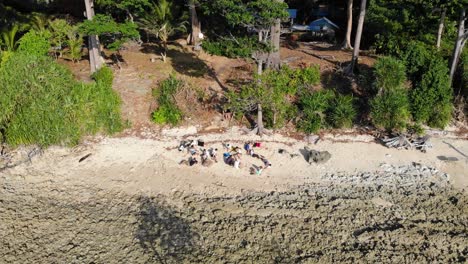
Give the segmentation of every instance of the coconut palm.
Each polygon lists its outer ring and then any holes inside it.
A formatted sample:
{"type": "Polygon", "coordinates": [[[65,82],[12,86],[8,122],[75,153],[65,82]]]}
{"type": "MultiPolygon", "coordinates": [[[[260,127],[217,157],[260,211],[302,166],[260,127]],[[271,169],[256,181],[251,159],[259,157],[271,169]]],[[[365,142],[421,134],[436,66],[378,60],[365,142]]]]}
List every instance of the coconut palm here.
{"type": "Polygon", "coordinates": [[[165,0],[161,0],[157,3],[153,2],[150,9],[139,22],[138,22],[143,29],[149,33],[154,35],[161,40],[163,51],[161,54],[163,61],[166,61],[167,51],[167,43],[169,38],[173,35],[178,32],[182,32],[186,31],[186,22],[174,23],[172,12],[172,3],[165,0]]]}
{"type": "Polygon", "coordinates": [[[15,39],[19,28],[18,25],[15,24],[10,30],[3,30],[1,33],[3,43],[7,51],[14,51],[18,45],[18,43],[16,39],[15,39]]]}

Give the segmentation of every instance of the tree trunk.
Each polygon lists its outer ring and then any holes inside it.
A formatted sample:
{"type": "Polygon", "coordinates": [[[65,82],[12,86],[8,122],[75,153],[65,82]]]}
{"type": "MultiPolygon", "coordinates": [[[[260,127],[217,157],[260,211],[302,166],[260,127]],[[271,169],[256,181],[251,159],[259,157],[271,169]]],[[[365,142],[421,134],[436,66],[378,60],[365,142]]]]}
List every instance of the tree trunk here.
{"type": "MultiPolygon", "coordinates": [[[[102,65],[103,60],[100,55],[99,46],[99,41],[98,36],[94,35],[90,35],[89,37],[88,35],[88,49],[91,72],[91,74],[92,74],[98,70],[102,65]]],[[[91,21],[94,16],[94,5],[93,0],[85,0],[86,14],[87,19],[91,21]]]]}
{"type": "Polygon", "coordinates": [[[356,33],[354,47],[352,59],[350,64],[346,72],[348,75],[352,75],[354,72],[354,68],[357,63],[359,55],[361,38],[362,34],[365,17],[367,0],[361,0],[360,13],[356,33]]]}
{"type": "Polygon", "coordinates": [[[346,36],[342,46],[343,49],[352,49],[351,41],[352,25],[353,20],[352,16],[353,10],[353,0],[348,0],[347,7],[347,19],[348,19],[347,23],[347,27],[346,36]]]}
{"type": "Polygon", "coordinates": [[[264,130],[263,121],[262,106],[263,105],[259,104],[257,106],[258,117],[257,122],[257,134],[261,136],[262,134],[263,136],[264,130]]]}
{"type": "Polygon", "coordinates": [[[268,59],[267,62],[267,68],[279,70],[281,62],[280,59],[280,37],[281,23],[280,19],[276,19],[275,23],[271,28],[271,42],[270,42],[273,49],[273,51],[269,53],[268,59]]]}
{"type": "MultiPolygon", "coordinates": [[[[267,62],[267,68],[269,68],[278,70],[279,69],[281,65],[280,54],[280,43],[281,23],[281,19],[276,19],[274,24],[271,27],[271,45],[273,49],[273,51],[269,54],[267,62]]],[[[278,2],[283,2],[283,0],[275,0],[278,2]]]]}
{"type": "Polygon", "coordinates": [[[196,47],[200,46],[200,42],[199,35],[201,31],[201,27],[200,22],[198,19],[196,9],[195,2],[191,0],[189,6],[191,18],[191,31],[190,44],[196,47]]]}
{"type": "Polygon", "coordinates": [[[263,59],[262,61],[261,59],[257,61],[257,74],[260,75],[263,73],[263,59]]]}
{"type": "Polygon", "coordinates": [[[437,36],[437,40],[436,45],[438,51],[440,48],[441,43],[441,39],[444,27],[444,23],[446,14],[446,8],[444,8],[441,14],[437,36]]]}
{"type": "Polygon", "coordinates": [[[453,78],[456,71],[456,70],[463,47],[466,42],[465,26],[466,14],[466,8],[462,8],[460,15],[460,18],[458,24],[458,32],[457,37],[454,48],[451,62],[450,75],[450,79],[451,83],[453,82],[453,78]]]}

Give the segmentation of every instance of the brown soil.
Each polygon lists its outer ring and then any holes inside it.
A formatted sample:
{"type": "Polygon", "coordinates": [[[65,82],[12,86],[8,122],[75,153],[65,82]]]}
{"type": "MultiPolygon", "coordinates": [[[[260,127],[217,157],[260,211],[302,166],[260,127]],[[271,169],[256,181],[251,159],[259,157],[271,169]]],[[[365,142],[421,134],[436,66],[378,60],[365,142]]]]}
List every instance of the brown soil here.
{"type": "MultiPolygon", "coordinates": [[[[183,109],[186,116],[183,125],[195,125],[204,131],[218,130],[227,127],[228,122],[221,117],[220,106],[223,96],[223,90],[231,89],[251,79],[252,74],[255,70],[255,61],[247,59],[232,59],[224,57],[192,52],[182,41],[177,41],[168,46],[167,61],[163,62],[160,55],[161,50],[158,45],[146,44],[139,46],[133,45],[120,52],[119,63],[117,63],[116,57],[107,52],[106,63],[114,69],[114,88],[122,98],[122,114],[125,120],[129,120],[132,125],[132,130],[137,132],[143,130],[158,131],[159,127],[151,122],[151,113],[157,108],[157,104],[152,95],[152,89],[157,88],[157,83],[166,78],[172,73],[185,80],[188,87],[177,97],[179,106],[183,109]]],[[[298,43],[285,43],[281,49],[281,58],[284,64],[288,64],[292,67],[306,67],[318,64],[323,76],[323,82],[318,86],[349,90],[350,84],[334,72],[351,59],[351,52],[340,50],[323,43],[298,43]]],[[[83,60],[77,63],[66,61],[60,61],[69,67],[77,78],[84,81],[90,81],[89,74],[89,65],[87,60],[83,60]]],[[[374,63],[375,59],[367,56],[361,56],[361,68],[367,68],[374,63]]]]}

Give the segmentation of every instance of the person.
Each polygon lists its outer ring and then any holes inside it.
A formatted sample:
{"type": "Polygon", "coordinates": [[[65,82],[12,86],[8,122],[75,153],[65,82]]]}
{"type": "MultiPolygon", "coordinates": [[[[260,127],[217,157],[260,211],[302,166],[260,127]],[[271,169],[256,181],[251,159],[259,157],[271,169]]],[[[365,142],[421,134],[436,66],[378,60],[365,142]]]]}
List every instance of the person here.
{"type": "Polygon", "coordinates": [[[236,155],[234,158],[234,168],[239,169],[240,163],[240,158],[236,155]]]}
{"type": "Polygon", "coordinates": [[[263,167],[261,166],[256,169],[256,173],[257,175],[261,175],[262,171],[263,171],[263,167]]]}
{"type": "Polygon", "coordinates": [[[271,163],[264,157],[263,158],[263,155],[261,159],[264,164],[265,168],[266,169],[270,167],[271,167],[271,163]]]}
{"type": "Polygon", "coordinates": [[[189,161],[189,165],[192,166],[198,163],[198,159],[197,161],[196,157],[190,157],[189,161]]]}
{"type": "Polygon", "coordinates": [[[231,149],[231,144],[227,143],[223,143],[223,147],[229,152],[231,149]]]}
{"type": "Polygon", "coordinates": [[[217,153],[218,149],[216,147],[215,149],[211,148],[209,152],[210,152],[210,156],[217,164],[217,153]]]}
{"type": "Polygon", "coordinates": [[[244,147],[248,155],[253,156],[254,153],[251,142],[247,142],[244,147]]]}
{"type": "Polygon", "coordinates": [[[201,156],[202,162],[203,162],[208,159],[209,155],[208,150],[204,149],[203,148],[201,156]]]}
{"type": "Polygon", "coordinates": [[[197,151],[192,143],[188,149],[188,151],[192,156],[196,154],[197,152],[197,151]]]}

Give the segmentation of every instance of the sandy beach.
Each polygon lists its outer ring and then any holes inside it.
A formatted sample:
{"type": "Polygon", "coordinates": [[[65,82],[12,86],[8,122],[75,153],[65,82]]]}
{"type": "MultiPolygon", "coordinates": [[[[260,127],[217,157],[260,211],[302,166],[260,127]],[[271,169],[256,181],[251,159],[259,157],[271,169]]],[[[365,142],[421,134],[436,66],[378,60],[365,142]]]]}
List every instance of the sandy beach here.
{"type": "Polygon", "coordinates": [[[246,133],[236,127],[225,133],[194,136],[186,133],[191,132],[191,128],[165,130],[158,139],[143,139],[136,137],[112,138],[104,138],[96,143],[89,142],[72,149],[57,147],[50,148],[30,162],[6,171],[6,175],[21,175],[34,181],[48,175],[56,181],[67,182],[79,182],[105,188],[116,188],[131,192],[142,192],[148,194],[169,194],[175,191],[190,193],[225,194],[235,194],[244,191],[261,191],[282,190],[305,183],[318,183],[323,174],[340,172],[351,173],[380,171],[382,164],[407,165],[416,162],[435,168],[450,175],[450,180],[455,188],[466,190],[468,186],[468,141],[434,136],[431,140],[434,147],[425,153],[415,149],[403,150],[388,148],[375,142],[374,137],[365,135],[355,136],[329,136],[315,144],[278,135],[260,137],[246,133]],[[260,175],[252,175],[248,172],[253,165],[262,166],[261,160],[246,155],[244,150],[240,169],[235,169],[222,161],[223,150],[222,141],[242,148],[246,141],[257,141],[262,143],[261,147],[254,149],[256,153],[265,156],[272,163],[272,167],[266,170],[260,175]],[[198,164],[191,167],[178,164],[190,156],[186,150],[180,152],[177,148],[182,139],[204,139],[206,148],[218,148],[218,162],[209,168],[198,164]],[[331,159],[323,164],[308,164],[300,151],[306,146],[319,151],[330,151],[331,159]],[[458,161],[442,161],[440,156],[455,157],[458,161]],[[78,160],[88,154],[92,154],[82,162],[78,160]],[[287,151],[282,154],[278,153],[279,148],[287,151]]]}
{"type": "MultiPolygon", "coordinates": [[[[0,171],[0,221],[0,252],[6,263],[44,262],[93,263],[314,263],[351,262],[360,261],[388,263],[403,262],[465,262],[468,252],[466,235],[468,174],[468,141],[444,136],[432,138],[433,148],[427,151],[389,149],[375,142],[372,136],[327,136],[315,143],[274,134],[260,138],[235,127],[226,132],[195,135],[192,128],[163,130],[159,135],[148,134],[146,139],[134,136],[115,138],[94,138],[74,148],[52,147],[34,155],[31,160],[0,171]],[[236,169],[222,162],[222,141],[241,148],[247,140],[262,142],[255,152],[268,158],[272,165],[260,175],[250,175],[249,167],[262,165],[260,160],[243,154],[241,168],[236,169]],[[210,167],[179,165],[180,160],[189,158],[189,153],[176,149],[182,139],[203,139],[207,148],[219,148],[218,162],[210,167]],[[300,152],[305,146],[317,150],[331,152],[331,159],[323,164],[309,164],[300,152]],[[455,161],[443,161],[440,156],[449,157],[455,161]]],[[[28,160],[32,149],[19,149],[10,162],[28,160]]]]}

